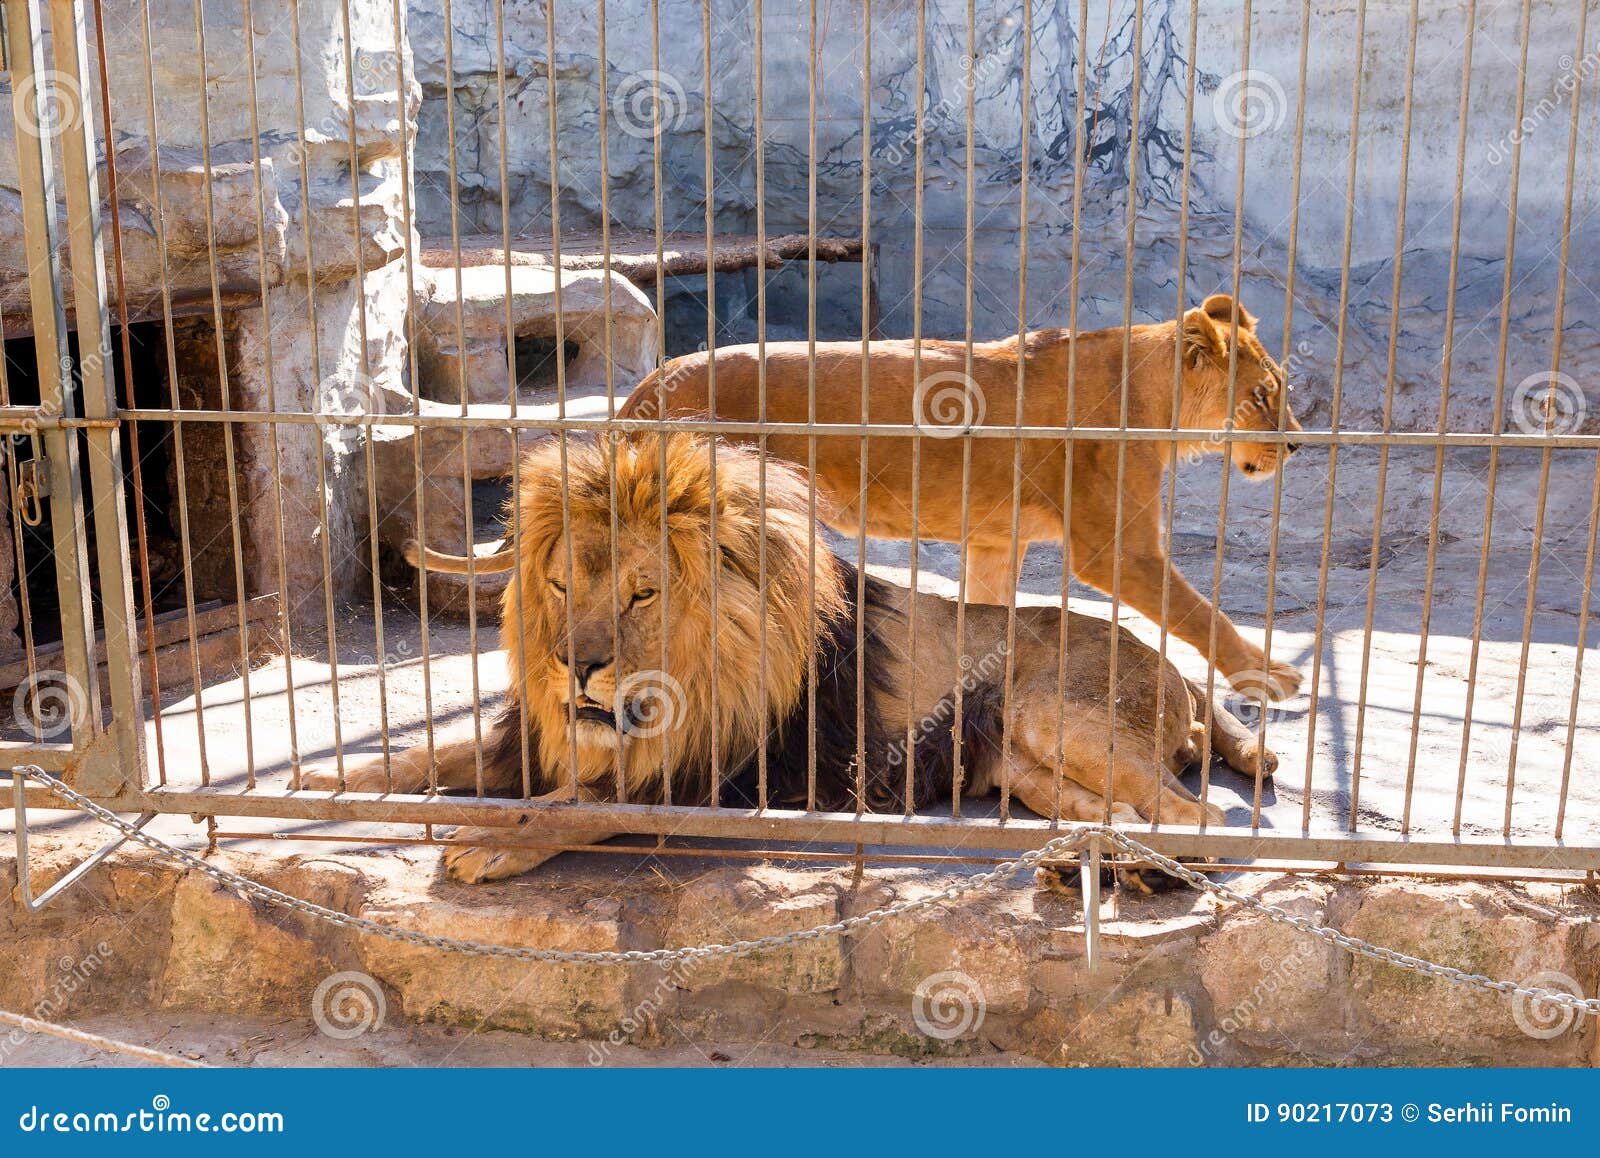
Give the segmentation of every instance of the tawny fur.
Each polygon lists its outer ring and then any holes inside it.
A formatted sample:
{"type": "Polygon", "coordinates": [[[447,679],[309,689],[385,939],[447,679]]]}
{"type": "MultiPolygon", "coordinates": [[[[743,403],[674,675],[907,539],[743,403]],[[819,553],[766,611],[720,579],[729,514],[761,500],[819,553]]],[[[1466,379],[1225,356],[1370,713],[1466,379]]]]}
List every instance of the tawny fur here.
{"type": "MultiPolygon", "coordinates": [[[[1268,658],[1174,568],[1162,547],[1162,483],[1171,443],[1082,439],[1073,443],[1070,484],[1063,440],[960,439],[962,425],[1015,426],[1021,361],[1024,426],[1118,427],[1121,423],[1124,342],[1128,350],[1126,423],[1132,427],[1220,430],[1228,426],[1231,389],[1233,426],[1242,431],[1278,431],[1298,431],[1284,375],[1255,334],[1255,318],[1221,293],[1172,322],[1080,333],[1046,330],[972,346],[969,389],[966,346],[960,342],[923,341],[919,355],[912,341],[870,342],[864,383],[860,342],[816,343],[779,343],[766,344],[765,414],[756,346],[723,347],[705,352],[678,357],[637,386],[619,413],[621,420],[704,417],[715,381],[716,417],[729,421],[803,423],[810,419],[814,384],[816,422],[921,425],[919,494],[913,497],[913,446],[909,437],[869,436],[864,464],[860,437],[771,434],[765,442],[770,454],[805,467],[815,455],[815,476],[835,529],[853,534],[862,520],[874,537],[966,542],[966,597],[970,602],[1007,604],[1028,542],[1071,540],[1067,554],[1074,576],[1108,594],[1117,585],[1122,601],[1159,623],[1165,579],[1169,590],[1167,620],[1173,634],[1209,656],[1233,684],[1280,698],[1297,692],[1301,677],[1292,665],[1268,658]],[[1115,535],[1119,476],[1122,513],[1120,546],[1115,535]],[[1178,414],[1173,413],[1175,372],[1182,375],[1178,414]],[[1013,510],[1018,523],[1018,556],[1011,551],[1013,510]]],[[[1271,476],[1289,452],[1283,444],[1234,441],[1229,454],[1234,465],[1256,482],[1271,476]]],[[[1179,437],[1179,459],[1220,451],[1223,446],[1179,437]]]]}
{"type": "MultiPolygon", "coordinates": [[[[1202,805],[1171,775],[1194,757],[1200,694],[1171,665],[1121,627],[1051,607],[1019,608],[1014,651],[1008,655],[1008,612],[993,605],[966,608],[962,648],[957,646],[955,603],[864,578],[872,594],[852,621],[853,572],[813,539],[807,484],[796,470],[727,444],[677,433],[599,442],[569,440],[564,470],[556,441],[530,450],[507,521],[515,519],[516,575],[502,602],[502,637],[513,691],[481,756],[485,790],[494,795],[520,796],[523,775],[540,800],[579,799],[660,802],[670,773],[674,803],[708,800],[710,769],[736,770],[785,728],[805,727],[807,672],[813,655],[847,628],[869,657],[869,780],[887,784],[907,721],[934,721],[919,739],[924,751],[951,742],[948,707],[956,682],[977,673],[967,707],[1007,741],[969,748],[960,789],[978,796],[1005,784],[1033,812],[1072,819],[1195,824],[1221,821],[1217,808],[1202,805]],[[659,735],[619,726],[641,675],[671,688],[669,716],[659,735]],[[1004,705],[976,689],[995,689],[1009,658],[1010,696],[1004,705]],[[612,725],[574,716],[613,706],[612,725]]],[[[445,789],[475,787],[480,755],[471,736],[440,742],[431,776],[425,747],[349,771],[342,788],[354,792],[415,792],[434,782],[445,789]]],[[[445,856],[451,875],[469,881],[496,879],[532,868],[553,854],[530,846],[524,830],[472,829],[445,856]]],[[[1214,749],[1242,773],[1269,775],[1277,760],[1217,704],[1210,738],[1214,749]]],[[[852,784],[856,772],[844,758],[817,767],[823,789],[852,784]]],[[[815,735],[854,721],[854,703],[821,708],[849,719],[817,718],[815,735]]],[[[332,771],[308,774],[303,787],[330,790],[341,786],[332,771]]],[[[563,833],[575,844],[604,839],[609,832],[563,833]]],[[[947,767],[932,790],[948,793],[954,783],[947,767]]]]}

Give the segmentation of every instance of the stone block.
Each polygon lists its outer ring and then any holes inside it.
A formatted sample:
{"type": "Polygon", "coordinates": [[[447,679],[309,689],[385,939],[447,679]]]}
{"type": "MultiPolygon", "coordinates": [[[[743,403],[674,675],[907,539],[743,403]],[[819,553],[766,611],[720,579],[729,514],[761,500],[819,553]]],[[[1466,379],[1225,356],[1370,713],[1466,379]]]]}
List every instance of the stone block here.
{"type": "MultiPolygon", "coordinates": [[[[700,945],[761,938],[832,923],[839,919],[838,898],[833,890],[807,874],[761,870],[724,869],[702,875],[678,894],[676,910],[664,940],[668,946],[700,945]]],[[[838,937],[826,937],[743,958],[709,960],[691,969],[680,970],[680,987],[695,993],[736,981],[786,993],[813,994],[839,989],[844,975],[844,954],[838,937]]]]}
{"type": "MultiPolygon", "coordinates": [[[[461,955],[366,934],[359,942],[365,970],[397,992],[405,1017],[419,1020],[521,1030],[559,1039],[608,1036],[629,1013],[628,971],[612,966],[558,964],[461,955]]],[[[365,918],[425,933],[505,945],[592,951],[624,948],[618,903],[602,899],[584,900],[546,893],[518,885],[493,902],[481,890],[373,904],[361,911],[365,918]]]]}

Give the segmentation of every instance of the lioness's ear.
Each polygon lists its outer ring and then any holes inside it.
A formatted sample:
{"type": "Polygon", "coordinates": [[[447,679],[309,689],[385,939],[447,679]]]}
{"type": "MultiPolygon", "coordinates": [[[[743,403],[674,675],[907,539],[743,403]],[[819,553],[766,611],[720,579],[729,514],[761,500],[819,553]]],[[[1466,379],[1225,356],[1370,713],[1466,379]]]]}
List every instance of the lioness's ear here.
{"type": "Polygon", "coordinates": [[[1185,361],[1192,366],[1198,364],[1202,358],[1222,359],[1226,357],[1226,348],[1221,332],[1204,307],[1197,307],[1186,311],[1183,320],[1183,337],[1185,361]]]}
{"type": "Polygon", "coordinates": [[[1226,325],[1231,324],[1234,309],[1237,308],[1239,327],[1253,332],[1257,319],[1240,304],[1236,307],[1232,297],[1224,293],[1217,293],[1206,298],[1201,308],[1206,314],[1217,322],[1226,325]]]}

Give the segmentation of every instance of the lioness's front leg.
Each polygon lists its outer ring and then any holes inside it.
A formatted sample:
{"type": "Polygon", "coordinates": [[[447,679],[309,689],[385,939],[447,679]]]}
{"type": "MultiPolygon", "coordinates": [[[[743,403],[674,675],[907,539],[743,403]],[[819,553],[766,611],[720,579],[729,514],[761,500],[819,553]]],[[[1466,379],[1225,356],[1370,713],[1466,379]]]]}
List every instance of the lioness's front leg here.
{"type": "MultiPolygon", "coordinates": [[[[474,841],[492,842],[497,845],[580,845],[597,843],[610,838],[615,833],[596,829],[539,831],[537,814],[530,814],[519,818],[522,828],[470,827],[457,829],[452,835],[452,846],[446,849],[443,859],[447,873],[455,880],[465,883],[480,883],[508,878],[530,870],[559,854],[562,849],[553,847],[487,847],[474,841]]],[[[573,800],[570,786],[532,799],[538,803],[563,803],[573,800]]],[[[580,785],[579,801],[593,801],[599,799],[580,785]]]]}
{"type": "Polygon", "coordinates": [[[1162,587],[1164,574],[1169,582],[1167,622],[1171,633],[1210,658],[1214,623],[1215,629],[1215,666],[1240,690],[1261,692],[1276,701],[1297,694],[1302,678],[1298,670],[1283,661],[1269,661],[1262,649],[1244,638],[1228,616],[1191,586],[1169,559],[1160,556],[1125,559],[1120,592],[1124,601],[1157,624],[1162,621],[1162,587]]]}

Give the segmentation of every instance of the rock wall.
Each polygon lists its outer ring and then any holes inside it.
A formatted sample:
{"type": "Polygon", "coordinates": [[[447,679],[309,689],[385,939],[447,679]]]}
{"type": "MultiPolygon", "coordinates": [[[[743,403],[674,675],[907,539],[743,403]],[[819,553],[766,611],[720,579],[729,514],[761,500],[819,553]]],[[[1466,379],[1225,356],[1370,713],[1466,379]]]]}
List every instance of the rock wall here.
{"type": "MultiPolygon", "coordinates": [[[[582,1042],[587,1065],[615,1064],[628,1046],[759,1042],[910,1060],[951,1057],[990,1062],[1027,1056],[1060,1066],[1381,1065],[1590,1065],[1596,1040],[1592,1020],[1357,957],[1241,908],[1198,905],[1189,893],[1109,899],[1101,916],[1101,964],[1088,968],[1079,898],[1018,885],[863,930],[738,959],[630,968],[471,959],[266,909],[198,875],[126,851],[37,918],[0,903],[0,996],[6,1006],[73,1025],[98,1012],[209,1010],[237,1017],[287,1017],[288,1033],[312,1032],[304,1019],[382,1052],[408,1024],[516,1031],[542,1039],[582,1042]],[[336,1014],[328,992],[366,999],[368,1018],[336,1014]]],[[[661,868],[618,894],[614,866],[575,857],[492,888],[441,885],[425,868],[390,858],[333,853],[289,859],[223,851],[215,863],[286,892],[389,927],[506,945],[592,951],[674,948],[794,932],[932,894],[957,877],[890,869],[814,871],[763,865],[661,868]]],[[[1570,993],[1594,992],[1596,902],[1583,888],[1283,877],[1232,882],[1264,902],[1396,950],[1492,977],[1570,993]]],[[[34,872],[48,882],[82,854],[45,843],[34,872]]],[[[15,867],[0,854],[0,886],[9,886],[15,867]]]]}
{"type": "MultiPolygon", "coordinates": [[[[1132,0],[1092,6],[1085,25],[1073,0],[1034,0],[1030,42],[1021,1],[985,7],[968,52],[965,5],[952,0],[926,4],[924,76],[917,84],[918,4],[874,5],[871,32],[870,149],[863,150],[864,7],[853,0],[820,0],[816,7],[817,225],[826,232],[861,233],[863,151],[871,158],[871,237],[880,244],[884,334],[910,335],[915,291],[917,107],[925,114],[921,281],[925,334],[954,337],[965,330],[967,94],[973,99],[974,224],[973,333],[985,338],[1017,329],[1024,124],[1028,143],[1027,324],[1064,326],[1071,316],[1074,190],[1080,168],[1078,324],[1090,329],[1172,316],[1183,301],[1232,287],[1236,243],[1243,301],[1260,316],[1271,345],[1291,353],[1302,415],[1329,424],[1337,378],[1345,426],[1381,422],[1394,313],[1394,421],[1401,429],[1438,427],[1468,6],[1464,0],[1420,6],[1399,295],[1393,289],[1407,82],[1408,5],[1370,3],[1361,29],[1354,0],[1316,6],[1303,32],[1298,2],[1257,2],[1247,31],[1239,2],[1203,4],[1195,30],[1182,0],[1146,0],[1143,27],[1135,27],[1132,0]],[[1124,286],[1129,202],[1136,213],[1130,300],[1124,286]],[[1192,165],[1185,171],[1186,91],[1194,79],[1192,165]],[[1178,238],[1186,204],[1188,248],[1180,285],[1178,238]],[[1348,246],[1348,310],[1339,308],[1348,246]],[[1306,41],[1305,100],[1300,100],[1302,36],[1306,41]]],[[[1578,44],[1578,3],[1535,0],[1528,28],[1525,118],[1517,125],[1520,5],[1477,5],[1465,139],[1449,426],[1487,430],[1496,393],[1512,187],[1517,194],[1503,393],[1509,418],[1520,383],[1551,368],[1573,86],[1589,79],[1577,122],[1572,252],[1592,250],[1598,230],[1586,211],[1600,191],[1599,20],[1591,0],[1586,44],[1578,44]]],[[[754,25],[749,0],[713,0],[706,66],[700,0],[661,0],[657,65],[648,6],[607,6],[603,78],[596,4],[559,4],[555,15],[556,165],[563,228],[595,226],[601,209],[601,108],[605,110],[609,208],[619,224],[654,226],[654,108],[659,109],[665,226],[702,228],[709,125],[716,228],[751,233],[756,222],[754,25]]],[[[503,200],[517,231],[549,230],[552,182],[545,5],[538,0],[504,2],[505,95],[501,100],[493,0],[456,0],[449,69],[441,0],[410,0],[423,96],[417,152],[419,222],[425,233],[448,232],[455,189],[462,230],[499,230],[503,200]]],[[[801,230],[808,220],[811,5],[797,0],[764,5],[765,204],[769,231],[801,230]]],[[[1578,400],[1600,370],[1600,307],[1575,270],[1568,278],[1561,368],[1578,400]]]]}
{"type": "MultiPolygon", "coordinates": [[[[410,293],[401,260],[410,226],[403,213],[403,165],[420,93],[410,75],[409,47],[388,0],[302,0],[291,6],[257,2],[248,9],[237,0],[205,0],[199,10],[186,0],[107,0],[103,5],[123,283],[131,315],[161,318],[166,300],[177,314],[202,313],[206,321],[177,321],[175,338],[191,356],[177,374],[185,406],[345,413],[376,398],[378,414],[408,394],[405,323],[410,293]],[[221,356],[215,344],[214,292],[223,305],[221,356]]],[[[350,427],[284,426],[277,433],[282,469],[273,470],[269,427],[245,424],[233,431],[247,594],[279,589],[281,560],[289,607],[299,618],[321,618],[325,577],[342,598],[360,588],[367,516],[364,435],[350,427]],[[287,552],[277,536],[273,496],[282,503],[287,552]],[[331,550],[326,576],[320,547],[325,533],[331,550]]],[[[204,540],[197,540],[196,576],[206,594],[231,595],[235,587],[223,431],[214,425],[190,424],[186,431],[192,466],[188,502],[204,540]]],[[[27,318],[28,302],[13,121],[0,116],[0,308],[12,317],[27,318]]],[[[101,146],[108,291],[115,301],[118,283],[100,115],[108,95],[93,76],[90,91],[76,92],[50,81],[46,130],[90,118],[101,146]]]]}

